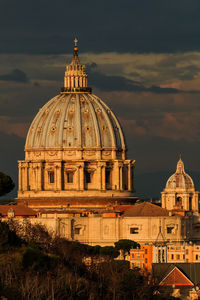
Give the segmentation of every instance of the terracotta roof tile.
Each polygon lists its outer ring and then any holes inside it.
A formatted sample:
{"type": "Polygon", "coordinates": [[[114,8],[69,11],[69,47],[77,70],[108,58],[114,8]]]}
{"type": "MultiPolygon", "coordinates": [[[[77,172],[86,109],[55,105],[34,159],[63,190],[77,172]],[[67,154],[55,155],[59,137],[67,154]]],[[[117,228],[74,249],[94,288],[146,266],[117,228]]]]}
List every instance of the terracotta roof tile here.
{"type": "Polygon", "coordinates": [[[161,286],[191,286],[195,285],[190,281],[192,280],[188,279],[186,275],[181,272],[181,270],[176,267],[174,267],[174,269],[169,273],[167,275],[160,283],[161,286]]]}
{"type": "Polygon", "coordinates": [[[15,216],[35,216],[36,214],[36,212],[32,209],[26,206],[18,205],[0,205],[0,214],[2,217],[7,216],[9,210],[12,209],[14,210],[15,214],[15,216]]]}
{"type": "Polygon", "coordinates": [[[165,209],[151,203],[147,202],[142,202],[144,203],[134,205],[133,207],[125,211],[124,216],[131,217],[136,216],[134,217],[141,216],[168,216],[169,214],[168,210],[165,209]]]}

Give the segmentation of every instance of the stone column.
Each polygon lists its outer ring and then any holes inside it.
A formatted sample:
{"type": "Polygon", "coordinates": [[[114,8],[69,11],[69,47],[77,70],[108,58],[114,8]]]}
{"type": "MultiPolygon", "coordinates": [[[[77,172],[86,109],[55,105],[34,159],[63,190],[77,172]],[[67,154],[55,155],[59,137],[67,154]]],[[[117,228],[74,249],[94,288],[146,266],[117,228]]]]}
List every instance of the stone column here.
{"type": "Polygon", "coordinates": [[[39,173],[39,167],[40,166],[36,165],[35,170],[35,190],[38,191],[39,189],[40,180],[39,173]]]}
{"type": "Polygon", "coordinates": [[[60,191],[61,189],[61,163],[57,163],[57,165],[55,167],[55,185],[56,183],[55,189],[60,191]]]}
{"type": "Polygon", "coordinates": [[[83,76],[79,77],[79,84],[81,88],[83,86],[83,82],[82,77],[83,76]]]}
{"type": "Polygon", "coordinates": [[[42,169],[43,165],[42,167],[42,162],[41,162],[37,164],[37,189],[38,191],[43,190],[42,173],[43,170],[42,169]]]}
{"type": "Polygon", "coordinates": [[[84,190],[84,163],[81,163],[81,165],[79,165],[78,170],[79,175],[78,178],[79,176],[79,180],[78,183],[79,181],[79,185],[78,189],[80,190],[84,190]]]}
{"type": "Polygon", "coordinates": [[[78,81],[78,77],[79,76],[75,77],[75,86],[77,89],[79,84],[78,81]]]}
{"type": "Polygon", "coordinates": [[[83,87],[86,87],[86,77],[84,75],[83,80],[83,87]]]}
{"type": "Polygon", "coordinates": [[[128,167],[128,191],[132,191],[132,174],[131,165],[129,162],[128,167]]]}
{"type": "Polygon", "coordinates": [[[102,190],[106,190],[105,175],[105,165],[106,164],[102,165],[101,170],[101,178],[102,186],[102,190]]]}
{"type": "Polygon", "coordinates": [[[102,189],[102,174],[101,176],[102,172],[101,170],[102,166],[101,162],[98,162],[97,169],[97,181],[98,179],[97,185],[97,189],[101,191],[102,189]]]}
{"type": "Polygon", "coordinates": [[[72,75],[71,80],[71,88],[74,88],[74,77],[72,75]]]}
{"type": "Polygon", "coordinates": [[[28,163],[25,163],[24,168],[24,173],[23,188],[25,190],[29,190],[29,181],[28,174],[29,170],[28,163]]]}
{"type": "Polygon", "coordinates": [[[19,167],[18,165],[19,171],[19,175],[18,184],[18,188],[20,192],[22,189],[22,169],[21,162],[19,162],[19,167]]]}
{"type": "Polygon", "coordinates": [[[122,192],[123,188],[123,178],[122,174],[123,168],[121,164],[119,167],[119,177],[120,189],[122,192]]]}
{"type": "Polygon", "coordinates": [[[119,190],[120,188],[119,172],[119,161],[116,161],[114,162],[113,173],[112,189],[115,190],[119,190]]]}
{"type": "Polygon", "coordinates": [[[68,75],[67,80],[67,87],[71,88],[69,87],[71,87],[70,78],[68,75]]]}

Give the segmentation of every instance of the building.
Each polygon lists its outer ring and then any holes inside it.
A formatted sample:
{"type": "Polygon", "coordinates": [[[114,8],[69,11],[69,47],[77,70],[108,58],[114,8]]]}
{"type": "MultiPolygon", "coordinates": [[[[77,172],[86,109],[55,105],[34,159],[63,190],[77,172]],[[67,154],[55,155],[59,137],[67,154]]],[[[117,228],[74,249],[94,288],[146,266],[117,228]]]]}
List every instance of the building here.
{"type": "Polygon", "coordinates": [[[178,264],[183,263],[181,264],[188,263],[196,263],[200,264],[200,245],[184,244],[159,245],[153,244],[155,245],[145,245],[138,249],[130,249],[130,268],[138,267],[144,271],[151,272],[153,264],[169,263],[174,264],[174,263],[178,264]]]}
{"type": "Polygon", "coordinates": [[[165,263],[161,264],[157,263],[158,264],[153,264],[152,273],[152,278],[154,285],[157,289],[156,294],[166,295],[170,295],[177,298],[186,300],[191,299],[199,299],[200,293],[199,285],[200,281],[200,264],[181,263],[173,264],[169,263],[165,263]]]}
{"type": "Polygon", "coordinates": [[[66,66],[64,85],[59,94],[45,104],[39,111],[32,123],[28,132],[25,147],[25,159],[19,162],[19,181],[17,203],[34,210],[37,214],[37,218],[30,218],[31,223],[44,225],[52,232],[70,240],[74,240],[93,245],[112,245],[120,239],[131,239],[143,245],[159,243],[160,246],[168,244],[181,244],[191,241],[199,243],[200,239],[200,229],[198,196],[191,178],[185,171],[183,162],[180,158],[177,164],[176,172],[170,177],[162,194],[162,207],[146,202],[140,204],[136,203],[134,187],[134,170],[135,160],[127,159],[127,147],[122,129],[117,118],[108,106],[99,98],[92,93],[92,89],[88,87],[85,66],[80,63],[78,53],[77,41],[75,40],[72,63],[66,66]]]}
{"type": "Polygon", "coordinates": [[[190,212],[195,215],[199,215],[199,199],[198,194],[199,194],[195,189],[193,181],[191,177],[185,172],[184,167],[183,161],[180,158],[177,164],[176,172],[169,178],[166,184],[166,186],[163,192],[161,193],[162,197],[162,207],[173,211],[173,210],[179,212],[183,211],[190,212]]]}
{"type": "Polygon", "coordinates": [[[26,205],[37,210],[46,209],[57,209],[62,207],[74,209],[97,208],[101,209],[117,203],[134,203],[133,170],[135,161],[127,159],[127,147],[125,143],[124,134],[117,118],[107,105],[99,98],[92,93],[92,89],[87,84],[87,75],[85,70],[85,66],[80,63],[78,53],[77,41],[75,41],[72,63],[66,66],[64,81],[64,86],[59,94],[49,101],[41,108],[31,124],[27,137],[25,147],[25,160],[19,162],[19,182],[17,203],[26,205]]]}
{"type": "Polygon", "coordinates": [[[132,269],[136,267],[140,268],[141,269],[150,273],[152,268],[153,258],[153,245],[143,245],[145,246],[141,246],[141,248],[137,249],[131,249],[130,252],[130,268],[132,269]]]}
{"type": "Polygon", "coordinates": [[[4,220],[14,218],[16,219],[21,218],[35,218],[37,215],[37,213],[32,209],[26,206],[18,205],[0,205],[0,217],[4,220]]]}

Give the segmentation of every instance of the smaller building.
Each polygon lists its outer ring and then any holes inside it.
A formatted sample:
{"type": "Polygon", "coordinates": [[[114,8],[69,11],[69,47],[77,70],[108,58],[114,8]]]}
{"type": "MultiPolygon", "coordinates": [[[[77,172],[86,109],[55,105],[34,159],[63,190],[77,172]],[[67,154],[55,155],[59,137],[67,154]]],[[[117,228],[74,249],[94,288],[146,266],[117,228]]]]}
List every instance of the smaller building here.
{"type": "Polygon", "coordinates": [[[151,270],[153,259],[153,246],[145,245],[138,249],[131,249],[130,252],[130,264],[131,268],[137,267],[146,271],[151,272],[151,270]]]}
{"type": "Polygon", "coordinates": [[[171,296],[177,297],[180,299],[186,299],[184,300],[193,299],[199,299],[199,295],[200,271],[200,264],[183,263],[177,264],[166,263],[164,264],[153,264],[152,269],[152,277],[154,285],[157,289],[157,294],[167,295],[165,293],[171,294],[171,296]]]}
{"type": "Polygon", "coordinates": [[[187,211],[195,215],[198,215],[199,211],[198,196],[199,192],[195,191],[195,187],[192,178],[185,172],[183,160],[182,162],[181,158],[180,158],[177,164],[176,172],[167,180],[166,186],[162,193],[162,207],[172,211],[175,210],[176,212],[187,211]]]}
{"type": "Polygon", "coordinates": [[[179,263],[183,262],[184,263],[200,263],[200,245],[189,245],[185,244],[187,245],[171,245],[167,247],[167,251],[168,261],[169,262],[175,263],[173,262],[179,263]]]}
{"type": "Polygon", "coordinates": [[[139,249],[130,249],[130,268],[138,267],[144,271],[151,272],[153,263],[200,263],[200,245],[193,245],[187,244],[183,245],[178,245],[144,245],[139,249]]]}

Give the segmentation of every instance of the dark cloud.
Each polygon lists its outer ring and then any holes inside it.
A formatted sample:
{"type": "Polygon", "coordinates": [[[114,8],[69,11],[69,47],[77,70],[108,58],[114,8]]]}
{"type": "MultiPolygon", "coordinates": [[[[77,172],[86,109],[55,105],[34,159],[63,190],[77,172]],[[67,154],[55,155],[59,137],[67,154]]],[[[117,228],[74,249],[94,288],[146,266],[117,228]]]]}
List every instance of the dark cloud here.
{"type": "Polygon", "coordinates": [[[29,79],[25,72],[22,72],[24,71],[18,69],[14,69],[13,71],[7,74],[1,75],[0,76],[0,80],[6,81],[10,81],[21,82],[25,83],[29,82],[29,79]]]}
{"type": "Polygon", "coordinates": [[[24,149],[25,139],[19,137],[13,134],[9,135],[4,133],[0,131],[0,138],[1,142],[0,153],[0,161],[1,171],[11,176],[15,184],[15,189],[9,194],[5,197],[3,198],[16,197],[17,190],[18,186],[18,168],[17,161],[21,159],[22,161],[24,158],[24,149]]]}
{"type": "Polygon", "coordinates": [[[145,92],[150,92],[158,94],[178,93],[182,92],[177,89],[173,88],[162,88],[158,86],[156,86],[146,87],[139,82],[127,79],[127,78],[120,76],[111,76],[103,74],[97,71],[97,65],[94,63],[90,64],[92,65],[87,65],[87,69],[89,78],[89,85],[93,86],[101,90],[106,91],[124,91],[145,92]]]}
{"type": "Polygon", "coordinates": [[[78,1],[72,1],[60,0],[56,2],[52,0],[44,1],[35,0],[25,1],[27,0],[13,1],[2,1],[0,15],[0,25],[3,29],[0,34],[1,42],[1,46],[0,51],[6,53],[63,53],[71,51],[72,39],[78,34],[83,51],[92,51],[100,52],[104,51],[133,52],[143,53],[150,52],[170,52],[196,50],[200,50],[200,20],[199,16],[200,6],[199,0],[193,0],[191,4],[186,0],[162,1],[158,0],[152,1],[147,0],[117,1],[112,0],[108,1],[104,0],[97,2],[92,0],[78,1]]]}

